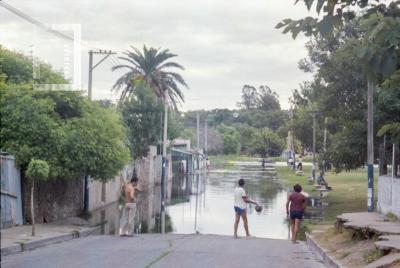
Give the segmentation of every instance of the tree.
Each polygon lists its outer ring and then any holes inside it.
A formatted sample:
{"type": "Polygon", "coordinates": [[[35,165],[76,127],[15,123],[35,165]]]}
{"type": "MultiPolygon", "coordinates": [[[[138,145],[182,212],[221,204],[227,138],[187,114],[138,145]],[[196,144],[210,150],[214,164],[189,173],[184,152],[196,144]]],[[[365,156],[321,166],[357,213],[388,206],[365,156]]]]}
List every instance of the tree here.
{"type": "Polygon", "coordinates": [[[0,99],[0,113],[2,121],[2,126],[0,132],[0,148],[16,156],[16,161],[25,171],[31,159],[36,158],[46,161],[50,165],[49,177],[53,179],[61,178],[68,179],[80,177],[85,173],[97,179],[106,181],[111,178],[121,170],[129,158],[128,152],[125,143],[125,131],[117,113],[113,110],[100,107],[97,103],[89,101],[78,92],[17,90],[1,90],[0,99]]]}
{"type": "Polygon", "coordinates": [[[237,104],[239,105],[237,106],[242,107],[246,110],[248,110],[255,109],[257,105],[258,95],[258,93],[255,87],[253,86],[248,85],[244,85],[242,89],[242,101],[237,104]]]}
{"type": "Polygon", "coordinates": [[[26,173],[27,177],[31,179],[32,180],[31,193],[31,207],[32,227],[32,231],[31,235],[35,237],[35,224],[34,203],[34,192],[35,180],[47,180],[49,176],[49,167],[46,161],[40,160],[32,159],[29,163],[26,173]]]}
{"type": "Polygon", "coordinates": [[[0,76],[4,77],[5,86],[10,87],[14,87],[18,84],[20,89],[22,84],[26,87],[32,88],[33,83],[42,84],[67,84],[68,82],[62,75],[61,73],[53,70],[52,66],[43,62],[38,59],[35,59],[37,65],[36,67],[39,71],[41,75],[36,78],[33,77],[33,59],[24,55],[20,53],[9,50],[0,45],[0,76]]]}
{"type": "Polygon", "coordinates": [[[132,51],[126,51],[123,57],[119,57],[124,63],[113,67],[112,70],[127,69],[128,71],[117,80],[113,87],[115,90],[121,90],[121,99],[124,99],[134,93],[135,90],[145,85],[152,89],[158,98],[164,99],[165,103],[169,102],[176,108],[179,103],[184,100],[184,95],[179,86],[188,87],[185,81],[181,75],[171,70],[177,69],[180,70],[184,70],[183,66],[170,60],[178,55],[171,53],[168,49],[162,50],[160,49],[143,47],[142,51],[135,47],[131,46],[132,51]],[[167,91],[167,98],[164,97],[164,91],[167,91]]]}
{"type": "Polygon", "coordinates": [[[283,150],[285,144],[283,140],[274,132],[266,128],[258,129],[252,139],[251,144],[249,150],[251,154],[257,154],[264,158],[270,156],[280,156],[283,150]]]}
{"type": "Polygon", "coordinates": [[[239,151],[240,147],[239,134],[235,128],[230,126],[227,126],[223,124],[222,124],[218,127],[218,131],[222,134],[223,138],[223,153],[226,154],[237,154],[239,151]]]}
{"type": "Polygon", "coordinates": [[[263,85],[259,87],[257,102],[257,108],[264,111],[268,112],[273,111],[278,111],[282,108],[280,108],[279,97],[276,92],[267,86],[263,85]]]}
{"type": "MultiPolygon", "coordinates": [[[[137,89],[144,84],[153,90],[157,97],[164,101],[164,119],[163,142],[163,157],[162,198],[164,197],[166,168],[167,168],[166,161],[168,117],[168,100],[177,111],[177,106],[179,102],[184,100],[183,94],[179,86],[188,87],[182,76],[178,73],[172,71],[169,69],[177,69],[184,70],[183,66],[175,62],[169,60],[177,55],[170,53],[168,49],[163,50],[152,48],[148,49],[145,45],[142,51],[132,46],[133,51],[125,51],[126,57],[118,57],[127,64],[117,65],[112,68],[113,71],[120,69],[129,69],[126,73],[117,80],[114,86],[115,89],[122,89],[121,100],[130,95],[137,89]]],[[[162,200],[162,225],[161,229],[163,234],[165,231],[165,217],[164,200],[162,200]]]]}
{"type": "Polygon", "coordinates": [[[120,109],[122,113],[123,121],[127,129],[128,135],[129,145],[131,152],[132,159],[136,159],[147,156],[149,146],[157,144],[161,137],[162,126],[159,122],[163,112],[162,102],[157,101],[155,93],[145,86],[136,89],[136,90],[131,96],[120,103],[120,109]]]}

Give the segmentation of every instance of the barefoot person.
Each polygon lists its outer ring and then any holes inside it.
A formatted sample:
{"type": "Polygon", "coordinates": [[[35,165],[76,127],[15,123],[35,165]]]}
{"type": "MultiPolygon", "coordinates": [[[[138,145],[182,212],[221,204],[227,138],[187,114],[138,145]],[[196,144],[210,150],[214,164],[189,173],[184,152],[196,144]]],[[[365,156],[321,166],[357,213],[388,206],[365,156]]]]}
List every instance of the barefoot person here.
{"type": "Polygon", "coordinates": [[[246,211],[247,203],[252,203],[256,205],[259,205],[254,201],[250,199],[249,199],[245,192],[244,186],[245,182],[244,179],[239,179],[238,184],[234,191],[234,207],[235,213],[234,234],[234,238],[238,238],[237,234],[238,226],[240,219],[241,216],[243,221],[243,222],[246,233],[246,236],[249,237],[250,235],[248,226],[247,213],[246,211]]]}
{"type": "Polygon", "coordinates": [[[303,218],[304,208],[305,210],[306,204],[306,198],[302,193],[301,195],[302,187],[298,184],[297,184],[293,186],[294,191],[289,196],[286,205],[286,211],[289,218],[290,215],[291,223],[292,242],[297,244],[297,235],[299,228],[300,222],[303,218]]]}
{"type": "Polygon", "coordinates": [[[125,184],[124,188],[125,206],[124,206],[122,215],[120,223],[120,236],[133,236],[134,228],[134,218],[136,214],[137,207],[136,206],[136,197],[135,195],[136,191],[141,191],[138,187],[138,179],[135,175],[135,177],[133,177],[129,183],[125,184]]]}

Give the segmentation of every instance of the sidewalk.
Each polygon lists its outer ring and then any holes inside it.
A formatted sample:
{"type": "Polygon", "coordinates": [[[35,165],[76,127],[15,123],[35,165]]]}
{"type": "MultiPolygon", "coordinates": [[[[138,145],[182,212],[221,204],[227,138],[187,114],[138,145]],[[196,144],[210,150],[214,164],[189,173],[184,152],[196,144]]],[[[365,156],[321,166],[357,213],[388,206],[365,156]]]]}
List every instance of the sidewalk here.
{"type": "Polygon", "coordinates": [[[100,234],[100,226],[95,227],[74,225],[72,222],[54,222],[56,223],[42,224],[35,224],[36,234],[33,238],[31,235],[31,226],[27,225],[14,227],[1,230],[1,256],[12,254],[34,249],[48,245],[91,235],[96,234],[100,234]]]}

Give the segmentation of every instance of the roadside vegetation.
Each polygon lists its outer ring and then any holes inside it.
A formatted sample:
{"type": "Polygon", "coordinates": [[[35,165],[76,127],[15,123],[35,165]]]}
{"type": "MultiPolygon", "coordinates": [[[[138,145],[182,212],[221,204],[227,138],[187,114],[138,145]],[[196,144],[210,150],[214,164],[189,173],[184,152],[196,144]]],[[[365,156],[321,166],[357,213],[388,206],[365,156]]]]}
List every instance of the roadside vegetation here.
{"type": "MultiPolygon", "coordinates": [[[[363,167],[355,170],[340,173],[328,172],[325,175],[325,179],[332,188],[327,197],[323,198],[323,202],[327,204],[327,205],[323,212],[323,219],[322,224],[327,224],[332,225],[336,219],[336,215],[349,212],[356,212],[365,211],[366,207],[367,193],[367,184],[365,175],[366,171],[363,167]]],[[[292,170],[287,167],[276,167],[280,179],[286,186],[290,187],[297,183],[301,184],[304,191],[308,193],[312,196],[317,197],[318,193],[315,189],[314,185],[308,182],[307,178],[311,176],[311,166],[304,166],[303,168],[304,174],[300,176],[295,174],[292,170]]],[[[377,171],[375,171],[375,183],[377,183],[377,171]]],[[[376,198],[377,187],[375,187],[375,196],[376,198]]]]}

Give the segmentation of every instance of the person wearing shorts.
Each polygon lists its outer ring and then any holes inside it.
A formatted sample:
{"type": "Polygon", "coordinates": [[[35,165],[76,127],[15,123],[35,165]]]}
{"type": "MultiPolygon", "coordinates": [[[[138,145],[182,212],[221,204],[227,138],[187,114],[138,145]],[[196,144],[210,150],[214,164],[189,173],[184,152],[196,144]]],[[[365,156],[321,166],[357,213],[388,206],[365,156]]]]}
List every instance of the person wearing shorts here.
{"type": "Polygon", "coordinates": [[[297,184],[293,187],[294,191],[289,196],[286,204],[286,208],[287,216],[290,217],[291,223],[291,227],[292,241],[293,243],[297,243],[297,235],[300,223],[300,222],[303,218],[304,211],[306,206],[306,197],[301,193],[302,189],[302,187],[298,184],[297,184]]]}
{"type": "Polygon", "coordinates": [[[258,205],[256,202],[248,198],[245,191],[244,186],[245,182],[244,179],[239,179],[238,184],[234,191],[234,209],[235,213],[234,234],[234,238],[238,238],[237,232],[240,219],[241,218],[242,218],[247,238],[248,237],[250,236],[248,225],[247,214],[246,208],[248,203],[252,203],[256,205],[258,205]]]}

